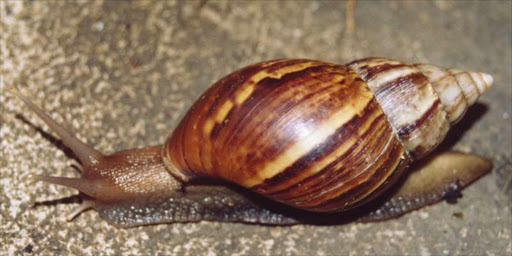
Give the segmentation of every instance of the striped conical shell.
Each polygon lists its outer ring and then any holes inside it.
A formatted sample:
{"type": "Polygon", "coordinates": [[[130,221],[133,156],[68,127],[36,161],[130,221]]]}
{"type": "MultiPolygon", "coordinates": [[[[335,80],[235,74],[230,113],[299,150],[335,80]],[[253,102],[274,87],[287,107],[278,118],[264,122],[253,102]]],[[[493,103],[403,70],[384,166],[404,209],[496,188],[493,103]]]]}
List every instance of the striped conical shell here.
{"type": "Polygon", "coordinates": [[[469,106],[475,103],[479,96],[489,88],[493,82],[492,77],[488,74],[477,72],[466,72],[453,69],[445,69],[431,64],[420,64],[410,65],[394,60],[379,58],[367,58],[353,62],[348,65],[361,75],[373,92],[383,108],[386,115],[409,154],[414,159],[419,159],[433,150],[444,138],[451,126],[461,119],[469,106]]]}
{"type": "Polygon", "coordinates": [[[467,75],[480,77],[478,88],[484,89],[490,85],[490,79],[484,75],[444,70],[430,65],[409,65],[389,59],[368,58],[345,65],[339,65],[309,60],[292,60],[288,59],[269,61],[246,67],[223,78],[206,91],[191,108],[168,139],[163,150],[163,159],[170,171],[179,178],[204,177],[223,179],[248,188],[269,198],[295,207],[312,211],[339,211],[355,207],[375,197],[392,185],[412,159],[418,158],[430,151],[443,139],[451,123],[459,119],[470,101],[464,97],[466,104],[446,102],[449,98],[460,98],[442,90],[454,87],[446,84],[443,74],[458,84],[460,91],[472,96],[474,91],[460,85],[467,75]]]}

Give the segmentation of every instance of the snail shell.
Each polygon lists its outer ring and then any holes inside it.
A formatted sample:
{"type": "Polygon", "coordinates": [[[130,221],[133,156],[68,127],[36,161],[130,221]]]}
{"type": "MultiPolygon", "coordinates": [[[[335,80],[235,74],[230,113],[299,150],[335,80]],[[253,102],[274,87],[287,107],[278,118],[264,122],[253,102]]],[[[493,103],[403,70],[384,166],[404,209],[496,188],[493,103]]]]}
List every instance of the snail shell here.
{"type": "Polygon", "coordinates": [[[192,107],[166,142],[163,154],[164,162],[174,175],[184,180],[199,176],[215,177],[241,185],[274,200],[302,209],[325,212],[344,210],[362,204],[378,195],[392,185],[411,161],[422,157],[431,151],[443,140],[451,125],[461,118],[470,104],[492,84],[492,77],[482,73],[469,73],[443,69],[432,65],[409,65],[399,61],[379,58],[367,58],[343,65],[307,60],[274,60],[246,67],[227,76],[212,86],[192,107]]]}
{"type": "MultiPolygon", "coordinates": [[[[301,59],[283,59],[264,62],[243,68],[225,77],[209,88],[189,110],[164,145],[123,151],[106,156],[76,138],[20,93],[13,92],[21,99],[57,133],[67,147],[71,148],[83,166],[81,178],[69,178],[37,175],[36,179],[77,189],[82,192],[84,203],[72,214],[70,219],[85,209],[95,208],[101,216],[116,225],[125,227],[165,222],[208,220],[237,221],[283,224],[297,223],[297,219],[267,209],[241,193],[225,187],[225,183],[202,185],[194,182],[208,180],[221,180],[247,188],[271,200],[311,212],[337,212],[355,208],[379,196],[399,180],[410,163],[427,155],[444,139],[451,125],[455,124],[482,93],[492,85],[492,78],[489,74],[445,69],[429,64],[406,64],[399,61],[381,58],[366,58],[344,65],[301,59]]],[[[493,165],[485,159],[456,153],[444,154],[419,168],[385,204],[374,212],[373,219],[388,218],[439,201],[454,186],[456,191],[490,170],[493,165]],[[452,169],[462,169],[459,174],[452,169]]]]}

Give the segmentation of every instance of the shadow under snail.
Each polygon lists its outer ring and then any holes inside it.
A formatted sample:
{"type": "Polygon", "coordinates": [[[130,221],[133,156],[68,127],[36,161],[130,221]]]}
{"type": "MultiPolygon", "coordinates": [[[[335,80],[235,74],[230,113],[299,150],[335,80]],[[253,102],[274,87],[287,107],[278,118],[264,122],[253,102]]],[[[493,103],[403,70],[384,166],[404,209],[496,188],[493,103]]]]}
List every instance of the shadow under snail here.
{"type": "Polygon", "coordinates": [[[122,227],[159,223],[210,220],[282,225],[306,222],[320,223],[328,219],[356,219],[370,221],[388,219],[439,201],[453,194],[492,169],[492,163],[484,158],[456,152],[439,153],[418,165],[408,168],[411,163],[426,156],[443,140],[449,129],[494,81],[489,74],[446,69],[427,64],[409,64],[386,58],[366,58],[342,65],[303,59],[282,59],[263,62],[243,68],[223,78],[207,90],[190,109],[163,145],[127,150],[108,155],[104,155],[76,138],[20,93],[13,91],[33,111],[42,118],[74,153],[81,163],[81,178],[73,178],[35,175],[35,179],[78,189],[83,202],[71,215],[70,219],[92,207],[109,223],[122,227]]]}

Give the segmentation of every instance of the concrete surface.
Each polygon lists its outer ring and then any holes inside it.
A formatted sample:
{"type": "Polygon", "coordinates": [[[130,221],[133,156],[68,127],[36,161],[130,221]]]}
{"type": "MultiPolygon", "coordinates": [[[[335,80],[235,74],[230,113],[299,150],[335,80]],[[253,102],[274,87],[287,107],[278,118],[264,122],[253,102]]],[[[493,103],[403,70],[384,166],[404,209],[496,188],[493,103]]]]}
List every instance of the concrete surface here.
{"type": "Polygon", "coordinates": [[[265,255],[394,255],[398,254],[431,255],[475,254],[510,255],[512,250],[510,201],[498,186],[496,173],[487,176],[469,188],[455,206],[443,203],[417,211],[397,219],[380,223],[333,226],[302,225],[282,227],[207,222],[150,226],[131,229],[118,229],[107,224],[93,211],[86,212],[70,223],[65,222],[64,216],[77,205],[74,199],[62,199],[76,194],[74,190],[30,181],[29,174],[77,175],[70,165],[74,162],[25,120],[46,131],[46,126],[19,101],[5,92],[6,86],[17,86],[59,121],[67,123],[82,138],[104,152],[161,143],[195,99],[213,82],[231,71],[257,61],[283,57],[303,57],[341,63],[365,56],[388,56],[410,62],[427,62],[452,67],[485,71],[494,75],[495,85],[471,111],[444,146],[489,157],[498,168],[512,162],[512,16],[512,2],[508,1],[359,1],[355,10],[355,32],[351,35],[345,32],[344,4],[340,2],[208,1],[199,11],[196,7],[201,1],[158,1],[154,2],[100,1],[3,1],[1,5],[1,79],[0,234],[0,254],[84,254],[265,255]]]}

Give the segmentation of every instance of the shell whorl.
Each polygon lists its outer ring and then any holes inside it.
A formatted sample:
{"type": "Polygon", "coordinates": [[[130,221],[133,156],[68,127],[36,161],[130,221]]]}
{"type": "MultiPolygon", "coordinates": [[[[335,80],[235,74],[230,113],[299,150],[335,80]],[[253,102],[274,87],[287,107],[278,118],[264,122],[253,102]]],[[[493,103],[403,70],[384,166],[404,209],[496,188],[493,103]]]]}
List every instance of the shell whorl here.
{"type": "Polygon", "coordinates": [[[492,85],[493,79],[491,75],[480,72],[466,72],[455,69],[444,69],[434,65],[428,64],[414,64],[428,79],[437,93],[449,120],[452,125],[459,121],[462,118],[468,107],[475,103],[478,98],[492,85]]]}
{"type": "Polygon", "coordinates": [[[461,119],[469,106],[475,103],[479,96],[491,86],[493,81],[489,74],[474,72],[466,72],[454,69],[446,69],[430,64],[416,64],[412,65],[394,60],[379,58],[366,58],[347,64],[352,68],[366,81],[384,110],[388,119],[410,155],[414,159],[419,159],[433,150],[444,138],[451,126],[461,119]]]}
{"type": "Polygon", "coordinates": [[[375,197],[395,182],[412,158],[416,158],[430,150],[441,141],[450,126],[443,106],[428,79],[417,67],[390,60],[373,58],[357,61],[345,66],[316,61],[284,59],[264,62],[243,68],[221,79],[206,91],[187,113],[166,142],[162,152],[164,161],[170,171],[179,178],[200,177],[220,178],[248,188],[274,200],[299,208],[315,211],[337,211],[355,207],[375,197]]]}

